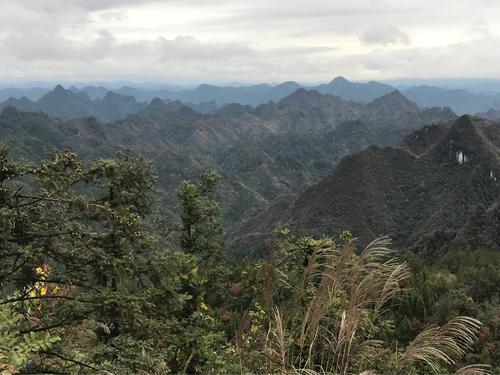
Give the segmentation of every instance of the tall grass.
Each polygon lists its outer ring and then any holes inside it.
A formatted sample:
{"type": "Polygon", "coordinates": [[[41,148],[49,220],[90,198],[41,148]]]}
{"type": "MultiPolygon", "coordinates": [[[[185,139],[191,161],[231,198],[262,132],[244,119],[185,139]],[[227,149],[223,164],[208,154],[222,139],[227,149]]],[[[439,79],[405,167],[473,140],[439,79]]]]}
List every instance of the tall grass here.
{"type": "MultiPolygon", "coordinates": [[[[297,276],[278,269],[275,259],[264,267],[264,298],[269,314],[269,323],[265,343],[270,363],[270,371],[276,373],[327,374],[346,374],[357,373],[372,374],[382,371],[396,373],[413,373],[420,372],[449,373],[458,360],[469,350],[476,339],[481,323],[473,318],[457,317],[442,327],[430,325],[403,349],[393,347],[383,339],[384,318],[388,305],[399,294],[402,282],[410,276],[407,264],[398,262],[395,252],[390,249],[390,238],[382,237],[371,242],[359,255],[355,253],[352,239],[339,244],[329,239],[317,241],[302,272],[297,276]],[[290,293],[276,303],[273,296],[284,289],[290,293]]],[[[481,365],[473,365],[457,370],[457,374],[478,375],[488,373],[488,367],[481,365]]]]}

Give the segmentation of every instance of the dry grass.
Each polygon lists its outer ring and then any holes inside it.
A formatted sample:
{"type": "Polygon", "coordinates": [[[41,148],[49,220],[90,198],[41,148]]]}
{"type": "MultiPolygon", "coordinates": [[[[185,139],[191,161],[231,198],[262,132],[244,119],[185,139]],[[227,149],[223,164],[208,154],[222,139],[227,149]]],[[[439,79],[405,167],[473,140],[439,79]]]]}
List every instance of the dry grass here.
{"type": "MultiPolygon", "coordinates": [[[[430,366],[436,372],[438,372],[441,364],[454,365],[457,359],[461,358],[471,347],[476,340],[481,326],[480,322],[472,318],[466,317],[457,317],[442,327],[436,326],[430,326],[418,335],[407,347],[401,358],[401,364],[410,364],[417,361],[423,362],[430,366]]],[[[477,371],[477,366],[469,369],[477,371]]]]}
{"type": "MultiPolygon", "coordinates": [[[[267,343],[268,352],[274,356],[274,371],[282,373],[321,374],[329,373],[342,374],[358,373],[371,374],[370,366],[379,361],[382,355],[387,355],[387,343],[375,339],[372,330],[383,314],[388,304],[400,291],[401,282],[410,276],[407,264],[396,261],[395,254],[390,248],[390,238],[382,237],[369,244],[359,255],[355,254],[352,242],[348,241],[340,246],[331,240],[323,240],[318,242],[295,286],[285,277],[285,287],[291,288],[293,296],[290,303],[280,307],[274,306],[270,315],[270,330],[267,343]]],[[[396,358],[394,372],[404,372],[419,362],[425,364],[437,374],[444,365],[450,367],[469,350],[477,336],[480,324],[477,320],[460,316],[442,327],[432,326],[421,333],[409,344],[401,358],[396,358]]],[[[478,375],[487,373],[487,366],[476,365],[463,368],[457,374],[478,375]]],[[[266,287],[266,301],[271,301],[269,284],[266,287]]],[[[268,268],[266,278],[269,283],[272,268],[268,268]]]]}
{"type": "Polygon", "coordinates": [[[485,375],[490,374],[490,366],[486,365],[479,364],[475,364],[473,365],[465,366],[454,373],[454,375],[485,375]]]}

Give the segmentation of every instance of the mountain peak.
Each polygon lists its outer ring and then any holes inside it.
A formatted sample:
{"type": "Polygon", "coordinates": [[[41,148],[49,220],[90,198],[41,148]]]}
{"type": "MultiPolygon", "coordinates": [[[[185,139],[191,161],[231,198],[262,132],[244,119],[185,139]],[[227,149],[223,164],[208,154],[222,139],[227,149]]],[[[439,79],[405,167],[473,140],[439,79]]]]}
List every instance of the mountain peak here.
{"type": "Polygon", "coordinates": [[[109,98],[107,99],[115,98],[124,97],[126,96],[117,93],[109,89],[103,98],[104,99],[109,98]]]}
{"type": "Polygon", "coordinates": [[[297,82],[293,81],[286,81],[276,86],[276,88],[301,88],[301,87],[297,82]]]}
{"type": "Polygon", "coordinates": [[[153,107],[165,107],[166,105],[164,101],[158,97],[156,97],[150,102],[150,106],[153,107]]]}
{"type": "Polygon", "coordinates": [[[133,104],[137,103],[136,99],[133,96],[129,95],[123,95],[110,90],[105,95],[102,99],[101,101],[107,103],[113,102],[120,103],[126,103],[133,104]]]}
{"type": "Polygon", "coordinates": [[[244,105],[237,103],[231,103],[227,105],[226,105],[222,108],[216,111],[217,115],[225,116],[230,117],[236,118],[240,117],[245,113],[250,113],[254,110],[253,109],[252,107],[248,105],[244,105]]]}
{"type": "Polygon", "coordinates": [[[491,151],[498,147],[497,143],[500,135],[497,126],[481,118],[464,115],[452,121],[437,125],[426,126],[409,135],[404,139],[402,147],[410,151],[410,153],[419,157],[427,155],[439,161],[447,162],[456,158],[460,153],[471,160],[487,159],[491,157],[485,154],[498,155],[498,151],[491,151]]]}
{"type": "Polygon", "coordinates": [[[367,104],[377,98],[389,93],[395,89],[391,86],[373,82],[367,83],[352,82],[341,76],[334,78],[330,83],[316,86],[317,90],[324,94],[330,94],[342,97],[343,99],[367,104]]]}
{"type": "Polygon", "coordinates": [[[474,126],[474,122],[472,117],[470,115],[466,114],[461,116],[460,116],[455,123],[456,125],[461,126],[474,126]]]}
{"type": "Polygon", "coordinates": [[[399,111],[418,112],[419,110],[418,106],[401,93],[399,90],[395,90],[374,100],[368,105],[374,107],[382,107],[380,106],[390,107],[394,109],[398,109],[399,111]]]}
{"type": "Polygon", "coordinates": [[[53,90],[53,92],[58,93],[65,93],[66,91],[64,87],[62,85],[58,84],[58,86],[57,84],[53,90]]]}
{"type": "Polygon", "coordinates": [[[307,90],[303,88],[300,88],[295,91],[286,97],[282,99],[278,102],[278,106],[293,106],[302,107],[309,104],[319,102],[320,98],[324,95],[316,90],[307,90]]]}
{"type": "Polygon", "coordinates": [[[332,84],[336,83],[337,84],[344,83],[342,84],[348,83],[352,83],[344,77],[343,76],[339,76],[335,78],[331,81],[332,84]]]}
{"type": "Polygon", "coordinates": [[[389,98],[400,100],[409,101],[402,93],[400,90],[397,89],[381,97],[381,99],[384,98],[388,99],[389,98]]]}
{"type": "Polygon", "coordinates": [[[145,115],[151,119],[155,121],[163,121],[168,118],[170,119],[175,118],[191,118],[197,115],[196,112],[186,105],[179,101],[165,101],[159,98],[154,98],[151,102],[141,113],[145,115]]]}

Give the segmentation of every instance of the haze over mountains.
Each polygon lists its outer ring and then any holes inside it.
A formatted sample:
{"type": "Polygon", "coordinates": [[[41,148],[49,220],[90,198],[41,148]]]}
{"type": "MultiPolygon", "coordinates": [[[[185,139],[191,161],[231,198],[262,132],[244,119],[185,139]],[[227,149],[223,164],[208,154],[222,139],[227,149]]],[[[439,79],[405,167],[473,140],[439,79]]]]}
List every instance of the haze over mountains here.
{"type": "MultiPolygon", "coordinates": [[[[71,119],[87,116],[94,116],[105,122],[110,122],[123,118],[128,114],[137,112],[142,109],[155,98],[172,101],[179,100],[199,112],[205,113],[214,112],[228,104],[237,103],[254,107],[272,101],[277,102],[300,88],[304,88],[341,97],[346,100],[366,104],[397,89],[393,86],[372,81],[365,83],[351,82],[342,77],[337,77],[329,83],[315,86],[303,86],[295,82],[287,82],[277,85],[264,84],[248,86],[217,86],[204,84],[192,89],[173,88],[159,89],[152,89],[129,87],[123,87],[112,90],[101,86],[87,86],[80,88],[72,87],[66,90],[60,84],[53,90],[39,88],[27,89],[0,89],[0,109],[10,105],[22,110],[33,111],[41,111],[63,119],[71,119]],[[115,95],[108,94],[111,90],[115,95]]],[[[425,85],[400,87],[403,94],[422,108],[436,106],[449,107],[457,114],[490,112],[488,118],[493,119],[500,118],[495,111],[500,109],[500,93],[491,92],[481,93],[473,90],[453,89],[425,85]]]]}

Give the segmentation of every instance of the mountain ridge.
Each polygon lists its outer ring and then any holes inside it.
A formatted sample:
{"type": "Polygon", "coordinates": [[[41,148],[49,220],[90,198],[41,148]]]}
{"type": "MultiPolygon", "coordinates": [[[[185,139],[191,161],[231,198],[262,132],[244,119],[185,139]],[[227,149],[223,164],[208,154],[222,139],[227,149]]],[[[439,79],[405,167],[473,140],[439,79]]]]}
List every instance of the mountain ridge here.
{"type": "MultiPolygon", "coordinates": [[[[153,160],[158,171],[166,205],[175,208],[175,188],[183,179],[190,179],[207,169],[218,169],[222,175],[224,198],[222,202],[229,236],[236,236],[241,221],[263,209],[282,196],[296,196],[327,174],[344,155],[359,151],[371,144],[397,145],[408,130],[423,125],[422,111],[409,117],[406,127],[396,126],[402,114],[389,112],[393,117],[378,121],[364,104],[347,102],[340,98],[311,91],[303,90],[278,104],[273,102],[254,108],[236,105],[228,109],[229,113],[204,114],[196,112],[182,102],[156,99],[140,112],[128,115],[123,119],[105,125],[98,120],[89,117],[69,121],[57,120],[40,113],[23,113],[7,107],[0,117],[0,136],[25,158],[48,157],[55,149],[69,149],[80,153],[84,158],[109,157],[121,150],[130,150],[153,160]],[[297,101],[298,96],[304,96],[303,101],[297,101]]],[[[454,115],[436,108],[432,122],[445,120],[454,115]]]]}
{"type": "Polygon", "coordinates": [[[70,89],[66,89],[61,85],[56,85],[53,90],[48,92],[35,101],[25,98],[18,99],[10,98],[0,104],[0,110],[9,106],[15,107],[23,111],[36,112],[43,112],[51,116],[60,118],[64,120],[68,120],[92,116],[102,121],[109,122],[115,121],[125,117],[126,115],[140,111],[145,107],[145,104],[139,102],[132,96],[127,96],[109,91],[101,98],[91,99],[87,93],[82,91],[74,91],[70,89]]]}
{"type": "Polygon", "coordinates": [[[315,235],[335,235],[346,229],[351,230],[364,243],[374,236],[391,234],[397,246],[425,253],[429,257],[441,252],[461,248],[477,248],[485,250],[494,250],[499,236],[485,233],[484,228],[498,228],[497,218],[500,197],[500,127],[483,119],[463,115],[455,121],[450,121],[439,125],[427,126],[407,136],[400,148],[371,146],[361,152],[344,157],[331,174],[302,193],[297,198],[277,207],[272,207],[247,222],[246,228],[241,228],[242,237],[234,242],[233,248],[246,243],[246,236],[260,234],[261,239],[267,236],[270,228],[276,228],[275,223],[291,228],[295,233],[315,235]],[[481,236],[471,238],[492,238],[486,242],[472,244],[464,233],[481,232],[481,236]],[[485,227],[478,226],[481,221],[485,227]]]}

